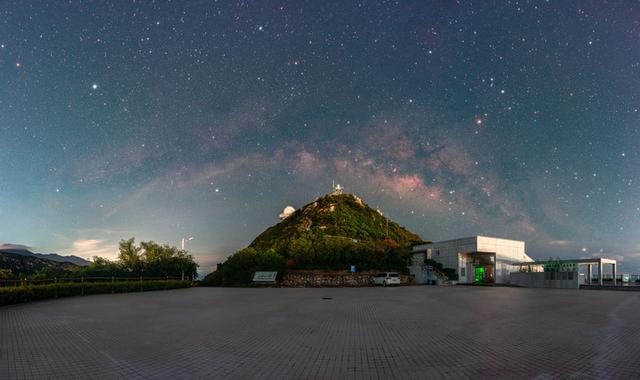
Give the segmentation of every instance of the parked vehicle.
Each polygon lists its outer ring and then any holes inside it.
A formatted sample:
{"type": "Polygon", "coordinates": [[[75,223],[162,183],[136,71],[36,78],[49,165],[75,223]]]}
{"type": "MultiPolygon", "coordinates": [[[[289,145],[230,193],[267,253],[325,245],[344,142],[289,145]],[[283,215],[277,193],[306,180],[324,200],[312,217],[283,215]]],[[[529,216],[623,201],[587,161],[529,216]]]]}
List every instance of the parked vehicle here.
{"type": "Polygon", "coordinates": [[[387,286],[393,286],[391,285],[399,286],[401,282],[399,274],[395,272],[380,272],[375,275],[371,280],[372,284],[376,285],[387,286]]]}

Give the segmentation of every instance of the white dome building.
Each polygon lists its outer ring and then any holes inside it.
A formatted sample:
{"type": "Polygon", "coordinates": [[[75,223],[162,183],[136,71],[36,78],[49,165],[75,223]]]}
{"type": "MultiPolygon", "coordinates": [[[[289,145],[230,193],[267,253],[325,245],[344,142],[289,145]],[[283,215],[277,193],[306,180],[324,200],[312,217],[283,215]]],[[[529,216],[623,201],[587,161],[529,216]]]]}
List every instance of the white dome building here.
{"type": "Polygon", "coordinates": [[[286,219],[288,217],[296,211],[294,207],[290,206],[286,206],[282,212],[282,213],[279,214],[279,219],[282,220],[286,219]]]}

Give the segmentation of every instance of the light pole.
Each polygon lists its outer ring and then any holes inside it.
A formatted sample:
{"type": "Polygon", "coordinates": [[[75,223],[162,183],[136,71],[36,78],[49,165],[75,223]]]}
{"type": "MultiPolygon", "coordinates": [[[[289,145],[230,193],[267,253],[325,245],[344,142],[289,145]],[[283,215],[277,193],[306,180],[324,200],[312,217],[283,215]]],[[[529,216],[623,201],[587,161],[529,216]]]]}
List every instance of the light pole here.
{"type": "MultiPolygon", "coordinates": [[[[184,251],[185,249],[185,243],[194,239],[194,238],[195,237],[191,236],[187,238],[183,237],[181,240],[181,250],[184,251]]],[[[184,270],[182,270],[182,274],[181,278],[183,282],[184,280],[184,270]]]]}
{"type": "Polygon", "coordinates": [[[185,248],[185,243],[194,239],[194,237],[193,236],[187,237],[189,238],[183,237],[181,240],[181,249],[184,250],[185,248]]]}

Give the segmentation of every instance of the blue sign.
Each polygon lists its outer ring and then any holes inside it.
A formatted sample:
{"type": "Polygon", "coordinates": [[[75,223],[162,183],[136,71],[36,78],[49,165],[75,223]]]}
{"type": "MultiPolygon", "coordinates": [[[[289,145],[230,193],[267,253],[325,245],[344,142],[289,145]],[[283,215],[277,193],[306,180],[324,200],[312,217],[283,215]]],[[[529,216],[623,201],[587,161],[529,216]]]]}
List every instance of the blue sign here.
{"type": "Polygon", "coordinates": [[[351,265],[350,267],[350,271],[351,273],[355,273],[356,271],[356,267],[355,265],[351,265]]]}

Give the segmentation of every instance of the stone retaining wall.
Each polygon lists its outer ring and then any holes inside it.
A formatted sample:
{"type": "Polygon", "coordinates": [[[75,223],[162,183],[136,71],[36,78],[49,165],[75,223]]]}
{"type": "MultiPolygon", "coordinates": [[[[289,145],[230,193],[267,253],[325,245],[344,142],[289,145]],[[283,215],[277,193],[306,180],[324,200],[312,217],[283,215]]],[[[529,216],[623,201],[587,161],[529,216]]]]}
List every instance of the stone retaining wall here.
{"type": "MultiPolygon", "coordinates": [[[[363,287],[370,286],[370,278],[379,272],[371,271],[354,273],[350,273],[346,271],[326,271],[304,270],[289,270],[284,275],[280,284],[283,287],[363,287]]],[[[409,275],[400,274],[401,285],[414,285],[415,281],[414,277],[409,275]]]]}

